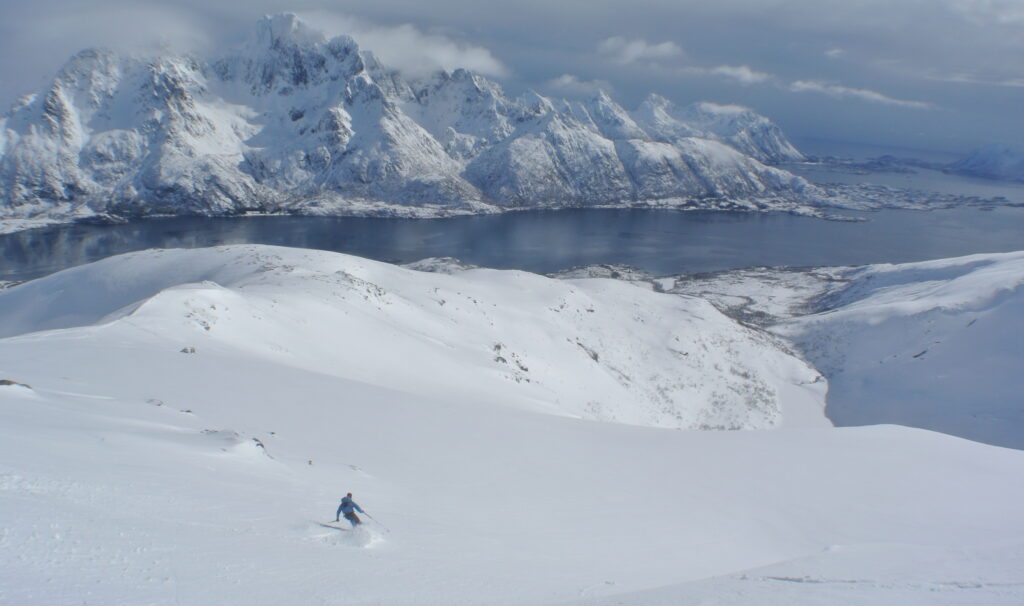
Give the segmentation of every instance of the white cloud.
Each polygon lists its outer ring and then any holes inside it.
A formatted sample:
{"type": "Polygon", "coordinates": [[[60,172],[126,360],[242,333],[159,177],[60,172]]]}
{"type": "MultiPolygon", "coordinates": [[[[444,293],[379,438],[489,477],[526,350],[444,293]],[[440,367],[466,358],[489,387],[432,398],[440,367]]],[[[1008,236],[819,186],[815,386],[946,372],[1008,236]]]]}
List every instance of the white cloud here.
{"type": "MultiPolygon", "coordinates": [[[[795,93],[816,93],[838,98],[856,99],[873,103],[916,109],[935,109],[933,104],[921,101],[894,98],[870,89],[849,87],[839,84],[809,79],[789,81],[767,72],[757,70],[747,65],[723,65],[713,66],[686,65],[673,67],[661,65],[652,66],[664,72],[680,76],[715,77],[731,80],[743,86],[768,85],[795,93]]],[[[637,61],[642,55],[648,58],[678,56],[682,54],[681,48],[675,55],[663,50],[660,54],[643,50],[653,48],[642,41],[627,41],[620,37],[612,37],[602,43],[602,52],[616,57],[617,62],[624,63],[637,61]],[[628,45],[635,42],[643,43],[634,47],[628,45]]],[[[579,89],[584,84],[573,76],[566,74],[548,84],[579,89]]],[[[846,52],[842,49],[834,48],[824,53],[831,58],[838,58],[846,52]]],[[[1004,81],[999,84],[1010,85],[1015,81],[1004,81]]]]}
{"type": "Polygon", "coordinates": [[[955,73],[945,74],[937,73],[933,72],[926,77],[931,80],[961,84],[976,84],[992,86],[1009,87],[1024,87],[1024,78],[1016,77],[991,77],[981,76],[965,73],[955,73]]]}
{"type": "Polygon", "coordinates": [[[572,74],[564,74],[556,78],[550,80],[545,83],[544,88],[556,91],[560,94],[564,95],[577,97],[590,96],[602,90],[607,93],[612,93],[614,88],[609,82],[599,79],[585,81],[572,74]]]}
{"type": "Polygon", "coordinates": [[[952,8],[970,20],[980,23],[990,23],[1006,25],[1024,24],[1024,3],[1019,0],[951,0],[950,4],[952,8]]]}
{"type": "Polygon", "coordinates": [[[710,67],[688,66],[676,68],[672,71],[678,75],[691,76],[705,76],[720,77],[732,80],[742,85],[762,84],[776,82],[777,76],[756,70],[746,65],[736,66],[724,65],[710,67]]]}
{"type": "Polygon", "coordinates": [[[897,99],[873,90],[858,88],[854,88],[818,81],[798,80],[789,84],[788,89],[793,92],[801,93],[808,92],[818,93],[840,98],[855,98],[871,102],[917,109],[931,109],[935,107],[931,104],[919,101],[897,99]]]}
{"type": "Polygon", "coordinates": [[[746,65],[736,66],[721,65],[712,67],[688,66],[680,67],[673,70],[676,74],[683,75],[727,78],[745,86],[766,84],[796,93],[817,93],[839,98],[851,98],[876,103],[916,109],[934,109],[933,105],[926,102],[893,98],[882,93],[868,89],[847,87],[842,85],[814,80],[799,80],[788,82],[772,74],[756,70],[746,65]]]}
{"type": "Polygon", "coordinates": [[[623,65],[641,61],[655,61],[684,56],[684,51],[676,43],[669,41],[653,44],[639,38],[630,40],[620,36],[613,36],[600,43],[598,47],[598,52],[610,58],[615,62],[623,65]]]}
{"type": "Polygon", "coordinates": [[[824,52],[825,56],[831,59],[837,59],[843,57],[846,53],[845,49],[839,48],[833,48],[824,52]]]}
{"type": "Polygon", "coordinates": [[[458,68],[464,68],[483,75],[502,78],[509,74],[509,69],[486,48],[436,33],[425,32],[413,25],[383,26],[360,19],[328,12],[316,11],[299,14],[306,23],[330,36],[345,34],[355,39],[362,49],[371,51],[386,65],[412,76],[428,75],[440,69],[451,71],[458,68]]]}
{"type": "Polygon", "coordinates": [[[96,11],[89,7],[67,7],[51,13],[47,17],[19,27],[18,34],[23,37],[22,43],[31,40],[69,48],[72,53],[83,48],[100,46],[130,52],[154,53],[159,52],[203,52],[211,47],[211,37],[207,32],[202,21],[196,18],[193,13],[154,3],[141,2],[136,4],[119,6],[117,11],[96,11]]]}
{"type": "Polygon", "coordinates": [[[770,74],[755,70],[745,65],[737,66],[721,65],[707,69],[710,74],[724,77],[735,80],[741,84],[747,85],[764,83],[772,81],[775,77],[770,74]]]}

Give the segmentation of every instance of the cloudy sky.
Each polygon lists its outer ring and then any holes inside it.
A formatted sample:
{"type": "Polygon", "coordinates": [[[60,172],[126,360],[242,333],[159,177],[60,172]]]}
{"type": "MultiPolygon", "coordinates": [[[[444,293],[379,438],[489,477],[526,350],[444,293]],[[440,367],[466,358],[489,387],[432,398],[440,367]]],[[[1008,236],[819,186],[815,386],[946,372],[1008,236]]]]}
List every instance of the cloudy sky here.
{"type": "Polygon", "coordinates": [[[715,2],[679,0],[512,0],[502,3],[455,0],[295,1],[180,0],[157,2],[109,0],[40,0],[18,3],[6,1],[0,26],[0,105],[7,106],[20,95],[41,89],[68,57],[85,46],[105,46],[151,53],[162,47],[209,55],[245,40],[260,15],[291,10],[332,34],[347,33],[388,63],[414,74],[465,66],[500,81],[511,94],[531,88],[548,95],[586,97],[601,87],[630,109],[652,91],[682,103],[704,100],[748,105],[774,119],[799,144],[820,140],[958,152],[989,142],[1024,145],[1024,0],[719,0],[715,2]]]}

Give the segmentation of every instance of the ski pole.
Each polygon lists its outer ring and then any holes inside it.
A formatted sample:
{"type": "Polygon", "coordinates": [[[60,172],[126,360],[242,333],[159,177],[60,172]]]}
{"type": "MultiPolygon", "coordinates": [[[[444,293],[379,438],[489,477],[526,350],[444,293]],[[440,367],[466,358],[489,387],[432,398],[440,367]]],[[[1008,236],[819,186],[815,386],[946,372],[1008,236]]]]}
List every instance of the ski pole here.
{"type": "Polygon", "coordinates": [[[383,528],[385,531],[390,533],[390,530],[385,526],[374,518],[369,514],[364,511],[363,513],[370,519],[383,528]]]}

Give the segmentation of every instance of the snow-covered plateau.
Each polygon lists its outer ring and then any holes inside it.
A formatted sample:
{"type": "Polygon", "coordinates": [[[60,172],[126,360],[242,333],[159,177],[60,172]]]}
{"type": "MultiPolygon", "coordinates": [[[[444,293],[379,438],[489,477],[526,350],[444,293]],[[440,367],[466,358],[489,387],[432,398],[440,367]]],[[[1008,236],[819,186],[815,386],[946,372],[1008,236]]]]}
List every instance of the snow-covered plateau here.
{"type": "MultiPolygon", "coordinates": [[[[661,291],[682,288],[678,280],[636,281],[643,276],[614,271],[619,280],[471,268],[438,259],[403,268],[335,253],[259,246],[144,251],[79,267],[0,290],[0,604],[680,604],[1020,604],[1024,598],[1023,452],[902,425],[834,428],[824,414],[827,382],[778,337],[740,323],[701,299],[661,291]],[[372,518],[354,531],[323,526],[348,490],[372,518]]],[[[960,333],[965,372],[1002,354],[1020,368],[1020,287],[1024,253],[901,266],[819,271],[826,288],[805,280],[799,294],[766,303],[773,314],[813,291],[826,294],[834,313],[790,319],[786,333],[803,343],[834,315],[839,343],[856,343],[857,326],[890,339],[876,343],[872,356],[898,338],[894,323],[929,317],[935,328],[960,333]],[[985,346],[1006,344],[987,358],[985,346]]],[[[929,352],[905,364],[948,361],[941,345],[929,344],[929,352]]],[[[875,362],[852,348],[846,365],[875,362]]],[[[1020,378],[997,375],[1011,389],[1020,378]]]]}

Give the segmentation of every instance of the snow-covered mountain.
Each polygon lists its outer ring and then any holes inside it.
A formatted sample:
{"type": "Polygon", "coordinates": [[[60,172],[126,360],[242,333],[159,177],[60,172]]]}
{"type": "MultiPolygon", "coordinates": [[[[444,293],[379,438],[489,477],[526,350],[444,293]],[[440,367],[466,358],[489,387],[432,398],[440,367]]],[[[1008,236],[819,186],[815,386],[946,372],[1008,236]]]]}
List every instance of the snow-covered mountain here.
{"type": "Polygon", "coordinates": [[[670,142],[692,137],[718,140],[762,162],[769,163],[800,161],[805,158],[785,137],[780,129],[768,119],[745,107],[734,105],[723,105],[707,102],[698,103],[682,108],[676,107],[670,100],[652,93],[632,115],[655,140],[670,142]]]}
{"type": "Polygon", "coordinates": [[[966,157],[948,166],[949,171],[980,177],[1024,182],[1024,152],[1004,145],[992,144],[976,149],[966,157]]]}
{"type": "MultiPolygon", "coordinates": [[[[809,367],[702,302],[606,279],[555,280],[521,272],[466,269],[439,260],[420,265],[443,272],[425,273],[325,252],[240,246],[205,250],[156,250],[117,257],[0,291],[0,383],[0,604],[226,604],[335,603],[404,605],[521,604],[611,605],[977,604],[1015,606],[1023,600],[1024,517],[1020,516],[1022,453],[904,426],[831,428],[820,413],[825,384],[809,367]],[[331,526],[339,498],[349,490],[371,517],[357,531],[331,526]],[[704,413],[723,426],[742,420],[748,431],[679,431],[704,413]]],[[[948,273],[920,271],[921,286],[948,273]]]]}
{"type": "Polygon", "coordinates": [[[168,55],[143,59],[95,49],[82,51],[66,63],[46,89],[21,100],[0,121],[0,213],[19,218],[44,212],[134,214],[173,213],[225,214],[249,211],[336,212],[395,212],[404,208],[432,208],[440,212],[474,212],[526,206],[617,204],[666,200],[693,205],[732,201],[755,207],[791,206],[814,200],[814,186],[787,172],[764,164],[801,157],[773,123],[745,108],[704,103],[680,110],[661,97],[652,97],[632,115],[602,92],[586,103],[549,99],[534,93],[510,100],[498,84],[461,69],[420,82],[409,82],[344,36],[328,39],[290,13],[264,18],[247,44],[225,55],[209,59],[168,55]]]}

